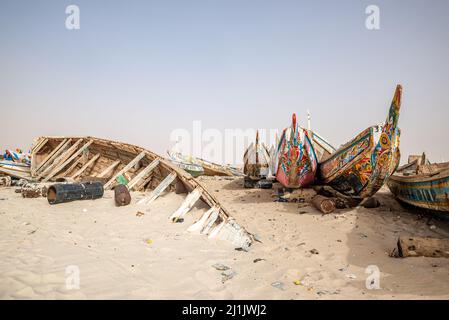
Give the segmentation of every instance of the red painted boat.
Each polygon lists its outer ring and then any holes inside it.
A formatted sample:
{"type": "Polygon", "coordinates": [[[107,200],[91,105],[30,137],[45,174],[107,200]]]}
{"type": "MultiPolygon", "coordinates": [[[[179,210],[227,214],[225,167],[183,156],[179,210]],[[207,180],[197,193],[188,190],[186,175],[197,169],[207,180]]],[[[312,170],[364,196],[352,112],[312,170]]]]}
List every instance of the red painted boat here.
{"type": "Polygon", "coordinates": [[[291,126],[283,130],[279,143],[277,152],[278,156],[278,162],[276,176],[277,181],[287,188],[299,188],[308,186],[314,182],[317,168],[317,157],[312,142],[306,129],[304,129],[297,124],[296,118],[296,114],[293,113],[291,126]]]}

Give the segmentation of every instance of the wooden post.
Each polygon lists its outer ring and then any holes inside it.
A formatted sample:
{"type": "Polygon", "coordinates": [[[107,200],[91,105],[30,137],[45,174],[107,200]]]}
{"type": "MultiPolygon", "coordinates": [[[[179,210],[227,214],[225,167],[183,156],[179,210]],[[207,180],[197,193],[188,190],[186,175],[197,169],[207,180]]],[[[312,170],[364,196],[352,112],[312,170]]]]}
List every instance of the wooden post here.
{"type": "Polygon", "coordinates": [[[96,154],[93,158],[88,161],[84,166],[71,176],[71,178],[75,179],[80,175],[89,167],[100,157],[100,154],[96,154]]]}
{"type": "Polygon", "coordinates": [[[320,195],[316,195],[312,200],[312,204],[320,211],[325,214],[327,214],[332,213],[335,209],[335,203],[333,200],[320,195]]]}
{"type": "Polygon", "coordinates": [[[86,144],[77,151],[70,157],[61,164],[58,164],[56,168],[51,171],[43,180],[43,182],[45,182],[49,180],[66,166],[78,156],[93,143],[93,140],[89,140],[86,144]]]}
{"type": "Polygon", "coordinates": [[[429,257],[440,257],[449,258],[449,239],[428,238],[420,237],[412,237],[402,236],[398,238],[397,246],[397,250],[398,251],[394,250],[393,255],[397,257],[416,257],[420,256],[429,257]]]}
{"type": "Polygon", "coordinates": [[[115,180],[118,176],[123,174],[130,170],[136,164],[147,154],[143,151],[137,156],[121,170],[116,174],[104,185],[104,189],[106,190],[110,189],[115,180]]]}
{"type": "Polygon", "coordinates": [[[157,159],[153,160],[148,166],[139,172],[127,185],[129,190],[130,190],[147,175],[153,171],[159,163],[160,161],[157,159]]]}

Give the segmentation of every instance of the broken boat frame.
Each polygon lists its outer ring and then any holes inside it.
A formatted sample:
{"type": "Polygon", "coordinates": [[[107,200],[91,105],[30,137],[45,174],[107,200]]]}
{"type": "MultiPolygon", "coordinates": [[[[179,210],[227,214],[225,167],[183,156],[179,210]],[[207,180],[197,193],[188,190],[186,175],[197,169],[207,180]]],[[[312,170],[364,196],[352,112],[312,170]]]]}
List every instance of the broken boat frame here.
{"type": "Polygon", "coordinates": [[[171,215],[172,221],[179,221],[193,206],[200,197],[212,210],[208,210],[192,229],[199,230],[201,234],[205,234],[212,238],[216,237],[220,239],[231,241],[235,246],[247,249],[252,244],[253,236],[236,222],[230,214],[206,188],[203,184],[194,178],[187,172],[173,164],[169,160],[141,147],[125,143],[91,137],[39,137],[31,149],[31,173],[32,179],[43,182],[63,180],[67,178],[76,181],[103,181],[105,190],[112,189],[117,183],[116,178],[123,175],[128,181],[127,185],[130,190],[141,191],[153,190],[150,195],[140,200],[139,204],[148,205],[159,197],[166,189],[175,190],[179,193],[188,192],[187,196],[177,211],[171,215]],[[203,223],[202,227],[197,225],[203,223]]]}

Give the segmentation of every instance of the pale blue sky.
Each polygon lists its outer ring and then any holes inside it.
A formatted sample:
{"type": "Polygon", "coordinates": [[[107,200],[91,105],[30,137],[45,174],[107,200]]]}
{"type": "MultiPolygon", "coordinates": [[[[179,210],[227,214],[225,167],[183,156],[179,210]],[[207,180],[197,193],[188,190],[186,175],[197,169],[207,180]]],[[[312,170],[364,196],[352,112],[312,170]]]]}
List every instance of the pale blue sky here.
{"type": "Polygon", "coordinates": [[[34,137],[41,135],[92,135],[141,145],[163,154],[169,145],[169,133],[176,128],[191,129],[193,120],[201,120],[203,128],[267,128],[282,128],[289,124],[291,113],[296,112],[301,123],[306,126],[306,109],[312,112],[312,127],[338,147],[368,126],[384,120],[397,82],[403,85],[403,104],[399,123],[402,130],[401,144],[404,161],[409,153],[427,152],[431,161],[449,160],[448,140],[449,62],[449,1],[374,1],[298,1],[227,0],[139,1],[22,1],[0,1],[0,100],[2,132],[0,136],[0,149],[16,146],[28,147],[34,137]],[[65,7],[70,4],[78,5],[81,12],[81,30],[65,29],[65,7]],[[365,7],[371,4],[380,6],[380,30],[370,31],[365,28],[365,7]]]}

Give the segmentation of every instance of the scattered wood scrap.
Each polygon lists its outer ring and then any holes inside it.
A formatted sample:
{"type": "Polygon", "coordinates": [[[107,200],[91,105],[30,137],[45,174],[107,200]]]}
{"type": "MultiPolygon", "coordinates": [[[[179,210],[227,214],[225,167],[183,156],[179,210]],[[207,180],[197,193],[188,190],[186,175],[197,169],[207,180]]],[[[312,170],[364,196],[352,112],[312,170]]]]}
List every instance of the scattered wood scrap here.
{"type": "Polygon", "coordinates": [[[409,257],[428,257],[441,258],[439,257],[449,258],[449,239],[444,239],[425,237],[420,237],[400,236],[397,242],[397,248],[394,249],[390,255],[393,257],[398,257],[402,258],[409,257]]]}

